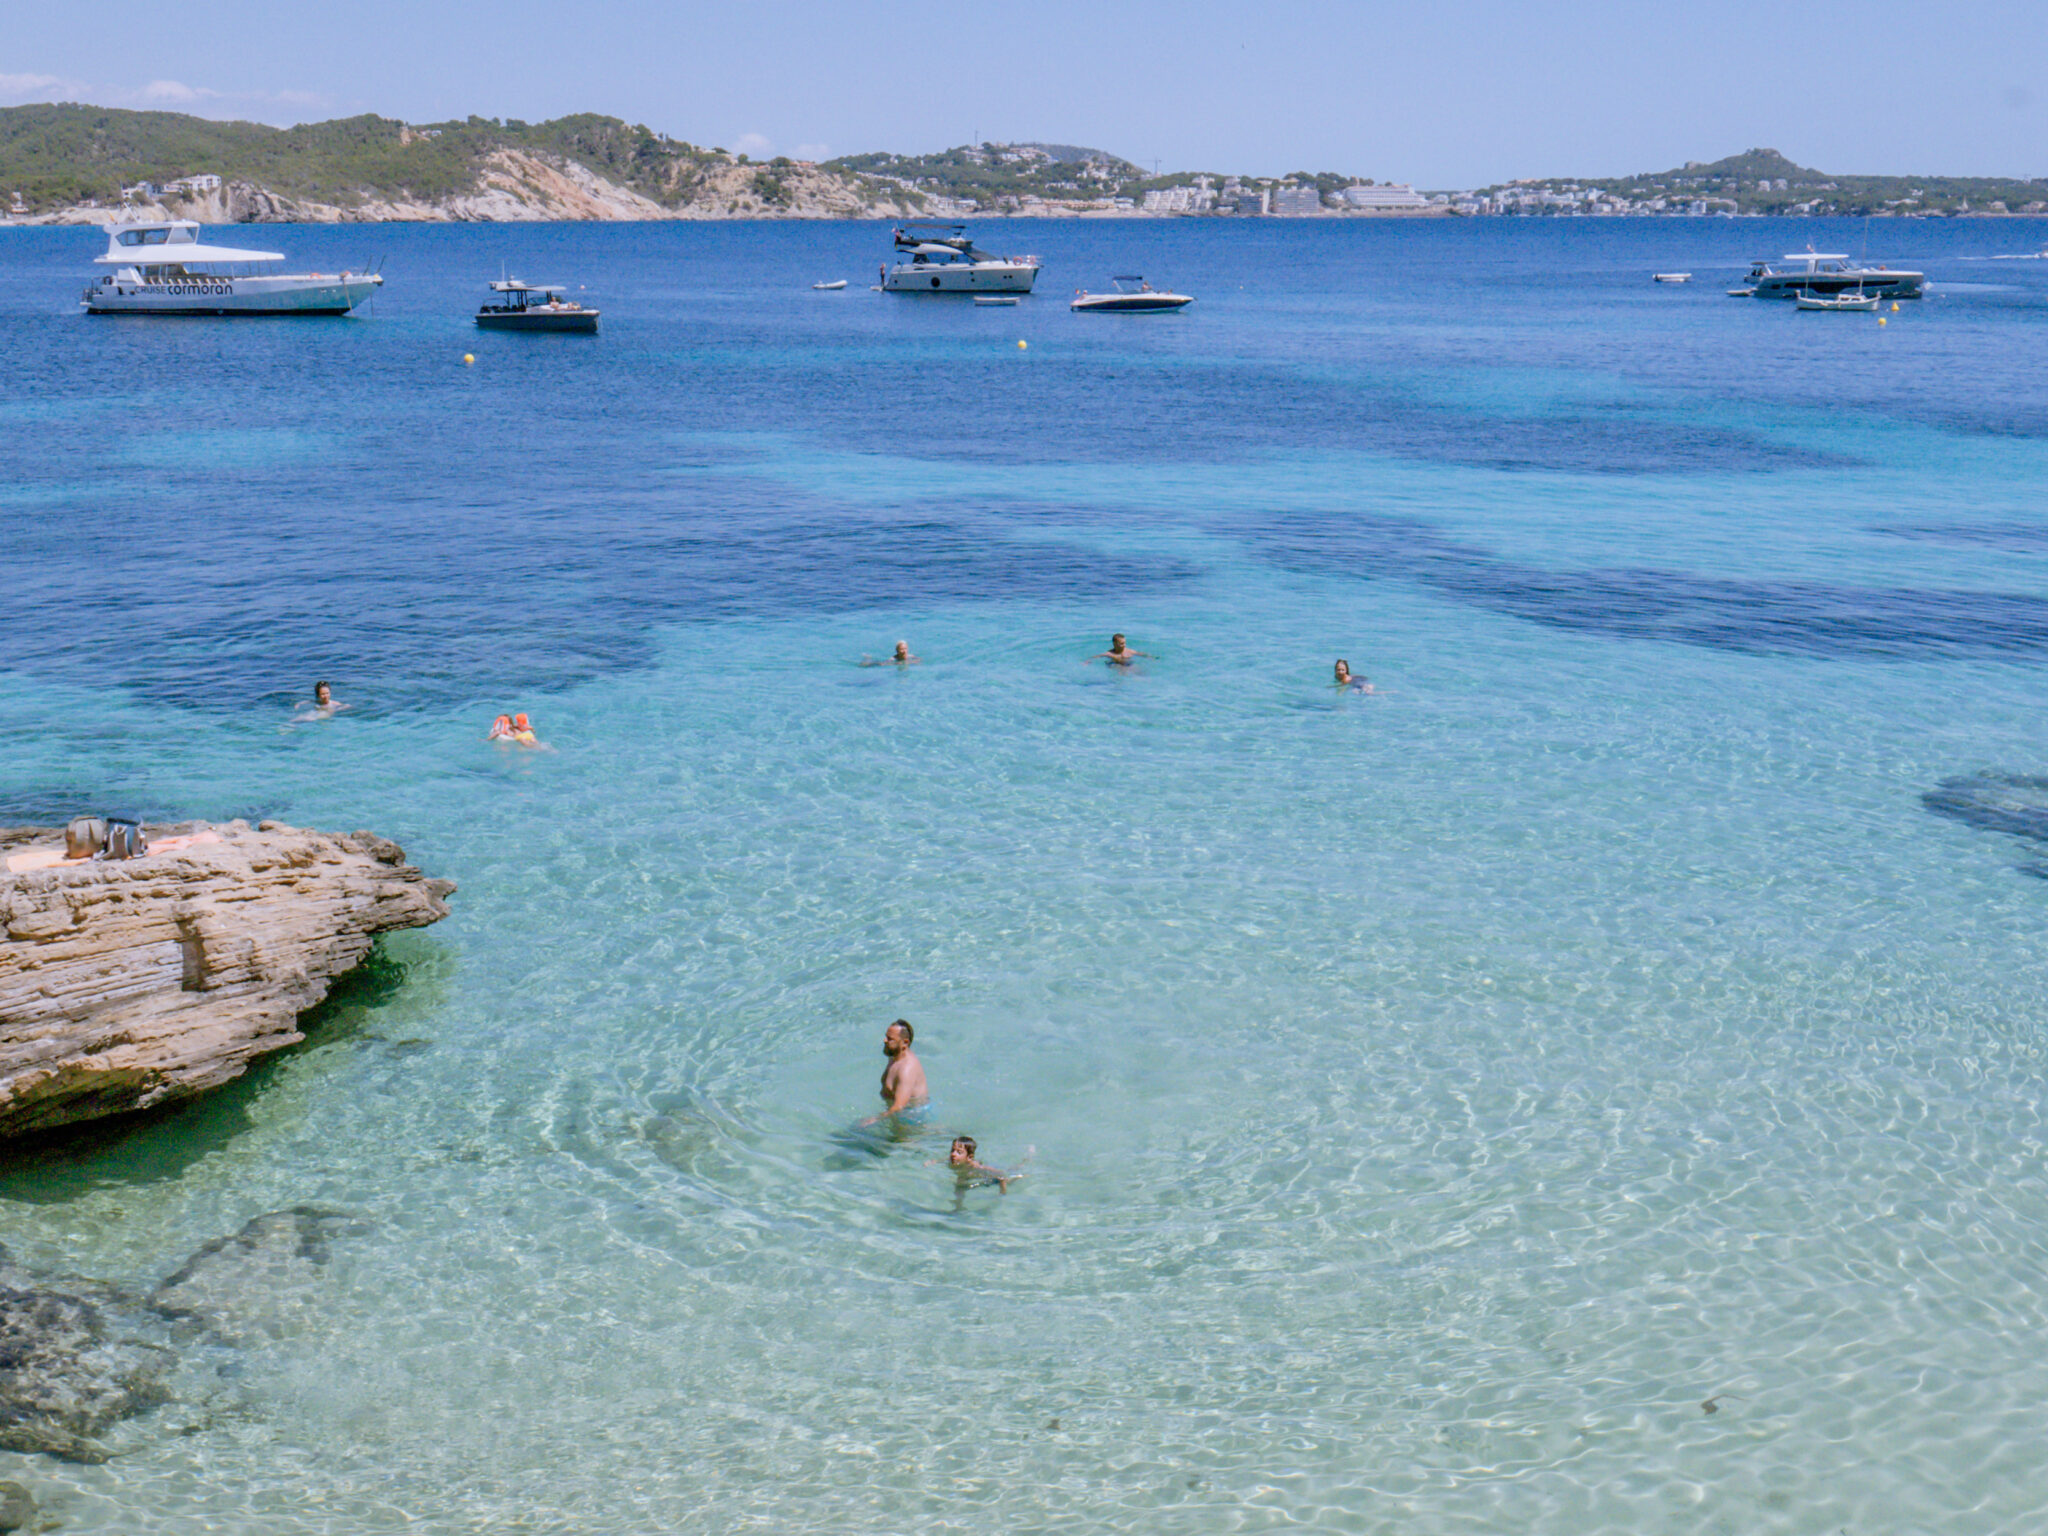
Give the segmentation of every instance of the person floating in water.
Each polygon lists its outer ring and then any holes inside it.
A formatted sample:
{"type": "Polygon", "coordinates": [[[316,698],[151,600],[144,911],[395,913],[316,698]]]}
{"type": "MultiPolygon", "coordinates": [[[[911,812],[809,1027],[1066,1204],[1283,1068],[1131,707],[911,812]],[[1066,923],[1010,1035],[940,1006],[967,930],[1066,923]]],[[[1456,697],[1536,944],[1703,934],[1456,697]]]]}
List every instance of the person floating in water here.
{"type": "Polygon", "coordinates": [[[531,727],[529,716],[524,712],[511,715],[501,715],[494,721],[486,740],[508,742],[525,748],[538,748],[542,746],[531,727]]]}
{"type": "Polygon", "coordinates": [[[914,1030],[908,1020],[898,1018],[885,1029],[883,1048],[888,1064],[881,1078],[880,1092],[886,1108],[860,1123],[864,1128],[929,1103],[929,1094],[925,1072],[913,1050],[914,1030]]]}
{"type": "Polygon", "coordinates": [[[1346,660],[1340,658],[1334,664],[1334,686],[1338,688],[1371,695],[1375,691],[1369,680],[1363,677],[1354,677],[1346,660]]]}
{"type": "Polygon", "coordinates": [[[1135,659],[1143,657],[1149,658],[1150,654],[1128,648],[1125,635],[1120,632],[1112,635],[1109,649],[1087,659],[1104,659],[1116,666],[1129,667],[1135,659]]]}
{"type": "MultiPolygon", "coordinates": [[[[890,661],[898,666],[920,663],[922,659],[911,654],[907,641],[899,640],[895,645],[890,661]]],[[[862,666],[875,666],[885,664],[876,662],[870,658],[863,658],[862,666]]]]}
{"type": "Polygon", "coordinates": [[[297,721],[306,722],[330,718],[334,714],[349,707],[346,703],[337,701],[333,698],[331,686],[325,679],[316,682],[312,704],[301,706],[302,713],[294,717],[297,721]]]}
{"type": "MultiPolygon", "coordinates": [[[[1026,1175],[1022,1168],[1016,1171],[1008,1172],[980,1162],[976,1140],[972,1136],[958,1135],[953,1139],[946,1163],[954,1173],[957,1193],[963,1195],[968,1190],[993,1184],[1005,1195],[1010,1184],[1026,1175]]],[[[1034,1149],[1027,1149],[1025,1162],[1029,1162],[1034,1149]]],[[[924,1166],[935,1166],[939,1160],[931,1159],[924,1166]]]]}

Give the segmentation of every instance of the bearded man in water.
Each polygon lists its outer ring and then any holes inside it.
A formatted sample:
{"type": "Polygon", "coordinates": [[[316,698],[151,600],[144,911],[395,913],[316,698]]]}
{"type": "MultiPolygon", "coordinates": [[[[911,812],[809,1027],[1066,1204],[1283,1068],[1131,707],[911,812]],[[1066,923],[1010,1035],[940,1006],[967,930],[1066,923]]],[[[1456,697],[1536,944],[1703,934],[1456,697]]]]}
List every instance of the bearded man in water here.
{"type": "Polygon", "coordinates": [[[929,1102],[929,1095],[925,1072],[913,1051],[914,1029],[907,1020],[899,1019],[890,1024],[885,1031],[883,1049],[889,1063],[881,1078],[880,1093],[886,1107],[883,1111],[862,1122],[865,1127],[929,1102]]]}

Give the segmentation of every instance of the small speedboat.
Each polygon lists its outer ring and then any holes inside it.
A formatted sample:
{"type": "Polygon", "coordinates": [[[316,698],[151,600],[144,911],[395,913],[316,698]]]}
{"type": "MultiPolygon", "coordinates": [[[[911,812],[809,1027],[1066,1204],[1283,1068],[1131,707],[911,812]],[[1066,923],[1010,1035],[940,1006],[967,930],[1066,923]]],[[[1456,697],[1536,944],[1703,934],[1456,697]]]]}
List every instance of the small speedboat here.
{"type": "Polygon", "coordinates": [[[1689,272],[1664,272],[1653,274],[1653,280],[1658,283],[1675,284],[1689,283],[1693,275],[1689,272]]]}
{"type": "Polygon", "coordinates": [[[1021,302],[1020,297],[1015,295],[977,295],[972,299],[976,307],[992,307],[1015,306],[1021,302]]]}
{"type": "Polygon", "coordinates": [[[845,289],[848,285],[847,280],[841,279],[834,281],[823,281],[812,284],[812,289],[819,291],[836,291],[845,289]]]}
{"type": "Polygon", "coordinates": [[[1754,297],[1756,293],[1755,287],[1737,287],[1726,290],[1728,296],[1742,298],[1754,297]]]}
{"type": "Polygon", "coordinates": [[[1195,301],[1191,296],[1155,289],[1140,275],[1118,275],[1111,280],[1117,285],[1114,292],[1095,294],[1079,289],[1069,308],[1074,311],[1121,313],[1157,312],[1180,309],[1195,301]]]}
{"type": "Polygon", "coordinates": [[[481,328],[505,330],[562,332],[596,334],[601,312],[560,296],[567,290],[561,285],[529,285],[514,278],[489,283],[495,299],[480,306],[474,321],[481,328]]]}
{"type": "Polygon", "coordinates": [[[1832,295],[1804,292],[1796,296],[1795,302],[1797,310],[1823,312],[1874,312],[1880,307],[1880,298],[1876,295],[1852,294],[1832,295]]]}

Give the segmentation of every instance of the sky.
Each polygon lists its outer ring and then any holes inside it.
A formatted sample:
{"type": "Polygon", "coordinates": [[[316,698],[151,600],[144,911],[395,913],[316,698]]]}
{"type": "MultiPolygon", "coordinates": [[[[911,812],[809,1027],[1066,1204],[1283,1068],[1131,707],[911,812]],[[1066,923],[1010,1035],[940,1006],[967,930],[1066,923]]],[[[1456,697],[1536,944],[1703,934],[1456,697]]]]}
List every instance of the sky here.
{"type": "Polygon", "coordinates": [[[488,6],[439,0],[361,0],[326,8],[275,0],[212,0],[197,8],[100,0],[80,12],[43,4],[14,6],[0,37],[0,105],[63,99],[283,124],[370,112],[420,123],[477,115],[538,120],[580,111],[614,115],[707,147],[811,159],[882,149],[914,154],[982,140],[1059,142],[1105,149],[1149,168],[1265,175],[1328,170],[1444,191],[1525,177],[1628,175],[1768,146],[1805,165],[1840,173],[2048,176],[2048,0],[1830,0],[1542,5],[1522,0],[1365,0],[1356,4],[1145,0],[897,0],[891,5],[774,0],[716,6],[670,0],[503,0],[488,6]]]}

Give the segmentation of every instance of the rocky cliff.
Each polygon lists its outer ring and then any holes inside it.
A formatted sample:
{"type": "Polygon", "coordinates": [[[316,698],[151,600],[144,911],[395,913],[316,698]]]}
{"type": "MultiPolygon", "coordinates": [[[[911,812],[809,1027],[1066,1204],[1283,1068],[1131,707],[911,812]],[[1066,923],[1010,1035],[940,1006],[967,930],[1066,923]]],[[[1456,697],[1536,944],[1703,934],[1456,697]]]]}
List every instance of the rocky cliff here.
{"type": "Polygon", "coordinates": [[[154,1106],[215,1087],[241,1074],[253,1058],[302,1040],[297,1016],[322,1000],[333,980],[363,961],[379,932],[429,925],[447,915],[452,882],[424,877],[396,844],[367,832],[336,834],[237,821],[218,828],[150,828],[149,835],[162,851],[122,862],[51,863],[62,833],[33,829],[1,832],[0,899],[0,1139],[154,1106]]]}
{"type": "Polygon", "coordinates": [[[231,180],[214,189],[124,200],[118,207],[87,202],[32,215],[8,216],[0,209],[0,225],[102,225],[109,222],[188,218],[205,224],[266,223],[617,221],[756,219],[905,218],[942,205],[907,190],[890,190],[873,181],[807,165],[772,168],[723,160],[692,168],[687,184],[674,188],[670,202],[659,202],[568,157],[512,148],[491,150],[479,166],[473,187],[441,197],[366,195],[345,205],[310,196],[287,195],[249,180],[231,180]]]}

